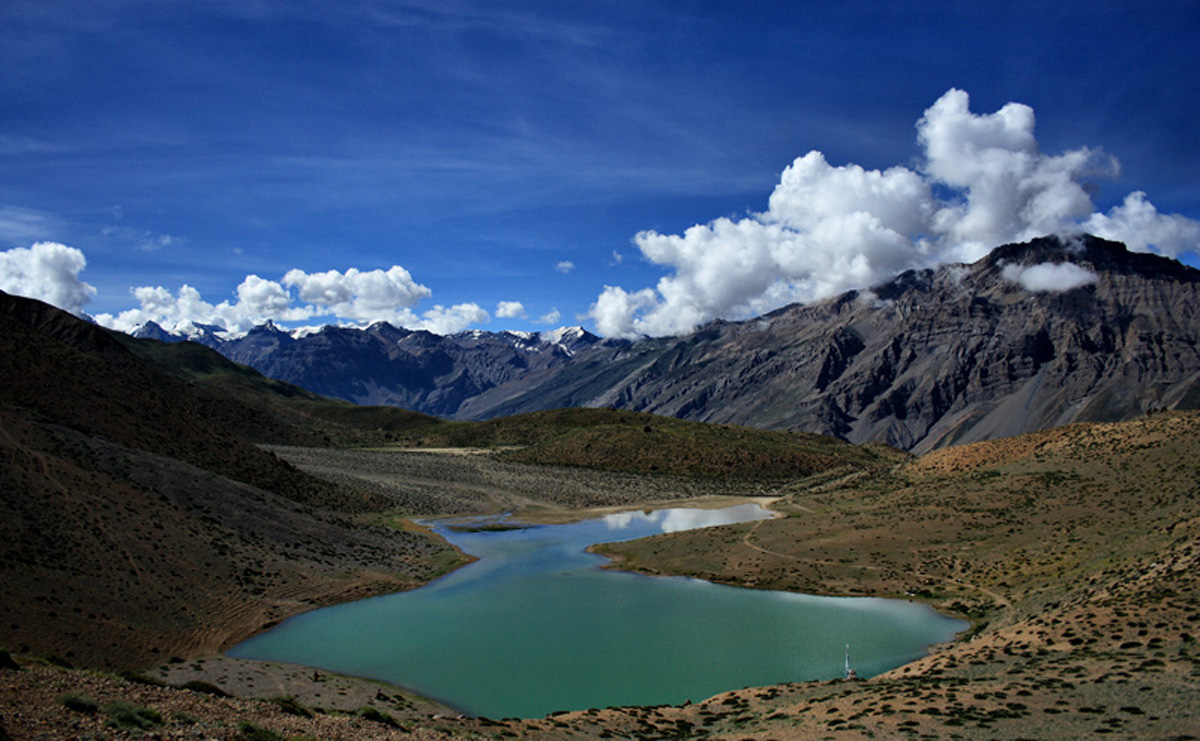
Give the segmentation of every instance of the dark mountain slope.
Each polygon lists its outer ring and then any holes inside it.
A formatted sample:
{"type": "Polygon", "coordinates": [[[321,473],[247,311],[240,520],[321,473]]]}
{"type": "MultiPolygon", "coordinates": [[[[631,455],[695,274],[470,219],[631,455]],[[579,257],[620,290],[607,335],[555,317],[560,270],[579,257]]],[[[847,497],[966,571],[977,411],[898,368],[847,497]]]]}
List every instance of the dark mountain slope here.
{"type": "Polygon", "coordinates": [[[164,342],[131,337],[115,332],[115,337],[135,355],[158,371],[185,382],[191,392],[204,399],[204,407],[211,416],[224,409],[220,426],[254,442],[305,445],[379,444],[396,438],[435,430],[444,424],[442,420],[396,407],[361,406],[328,399],[294,385],[268,378],[251,368],[231,361],[208,347],[191,342],[164,342]]]}
{"type": "Polygon", "coordinates": [[[330,487],[297,471],[234,433],[238,430],[255,430],[257,439],[274,442],[298,441],[304,436],[256,410],[227,399],[221,400],[145,363],[110,333],[42,303],[0,294],[0,402],[35,413],[38,417],[136,449],[173,458],[249,484],[297,498],[318,501],[332,493],[330,487]]]}
{"type": "MultiPolygon", "coordinates": [[[[251,440],[302,441],[313,436],[272,411],[270,388],[282,398],[307,394],[250,375],[205,348],[183,346],[164,354],[188,356],[155,366],[128,348],[160,353],[163,346],[116,336],[39,302],[0,294],[0,645],[17,651],[55,653],[74,663],[131,668],[155,663],[172,654],[191,655],[215,651],[273,621],[316,604],[415,585],[430,579],[457,559],[448,548],[420,535],[365,525],[354,515],[391,504],[388,500],[319,481],[253,444],[251,440]],[[217,393],[219,383],[232,377],[245,390],[262,385],[257,406],[217,393]]],[[[413,417],[400,410],[385,410],[388,416],[413,417]]]]}
{"type": "Polygon", "coordinates": [[[1200,405],[1200,272],[1164,258],[1128,252],[1122,245],[1090,237],[1067,241],[1051,238],[1001,247],[977,263],[907,273],[869,292],[854,292],[810,305],[788,307],[758,319],[737,323],[717,322],[685,337],[649,340],[618,347],[598,346],[578,355],[569,366],[498,387],[464,404],[461,415],[473,419],[564,406],[610,406],[703,421],[831,433],[855,442],[879,441],[919,452],[950,444],[1020,433],[1069,422],[1129,419],[1155,408],[1194,408],[1200,405]],[[1095,274],[1096,282],[1062,292],[1027,290],[1015,280],[1018,268],[1067,262],[1095,274]]]}

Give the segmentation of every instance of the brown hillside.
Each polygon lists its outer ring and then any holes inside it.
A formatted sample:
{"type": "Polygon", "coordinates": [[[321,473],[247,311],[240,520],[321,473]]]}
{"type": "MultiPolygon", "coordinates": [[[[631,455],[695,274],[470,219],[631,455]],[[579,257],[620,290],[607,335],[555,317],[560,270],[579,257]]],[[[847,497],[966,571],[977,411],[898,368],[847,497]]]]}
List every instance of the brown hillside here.
{"type": "Polygon", "coordinates": [[[378,494],[337,486],[308,475],[246,439],[252,431],[282,440],[308,439],[306,433],[261,410],[165,372],[145,362],[107,332],[39,302],[0,294],[0,592],[0,645],[23,652],[55,654],[78,666],[142,667],[172,655],[194,655],[217,650],[271,622],[316,604],[422,584],[459,560],[449,548],[422,536],[363,524],[351,516],[392,504],[378,494]]]}
{"type": "Polygon", "coordinates": [[[772,692],[769,701],[744,692],[745,710],[770,720],[754,727],[761,732],[843,730],[890,735],[907,731],[989,738],[1079,737],[1114,732],[1140,737],[1166,737],[1200,728],[1200,654],[1195,638],[1200,626],[1200,414],[1163,412],[1126,423],[1079,425],[935,452],[887,472],[798,486],[778,507],[789,515],[779,520],[664,536],[605,548],[625,567],[651,573],[681,573],[735,584],[829,594],[914,596],[976,621],[976,633],[929,658],[867,682],[772,692]]]}

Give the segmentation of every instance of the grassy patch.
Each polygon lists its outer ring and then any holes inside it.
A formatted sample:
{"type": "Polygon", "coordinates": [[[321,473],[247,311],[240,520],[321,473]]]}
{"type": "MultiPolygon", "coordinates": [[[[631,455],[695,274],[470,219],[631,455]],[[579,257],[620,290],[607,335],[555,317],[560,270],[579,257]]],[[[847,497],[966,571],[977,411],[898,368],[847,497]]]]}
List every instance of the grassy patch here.
{"type": "Polygon", "coordinates": [[[218,686],[201,680],[192,680],[182,684],[180,688],[196,692],[211,695],[217,697],[230,697],[231,695],[218,686]]]}
{"type": "Polygon", "coordinates": [[[285,737],[281,734],[272,730],[257,725],[249,722],[244,721],[238,724],[240,738],[250,741],[285,741],[285,737]]]}
{"type": "Polygon", "coordinates": [[[372,706],[364,706],[358,711],[358,715],[365,720],[387,726],[399,728],[399,724],[391,715],[372,706]]]}
{"type": "Polygon", "coordinates": [[[125,701],[117,701],[104,706],[104,712],[109,717],[108,725],[114,728],[126,730],[149,730],[163,723],[162,715],[156,710],[125,701]]]}
{"type": "Polygon", "coordinates": [[[293,696],[282,696],[269,699],[269,702],[277,706],[285,713],[302,717],[313,717],[313,712],[302,704],[293,696]]]}
{"type": "Polygon", "coordinates": [[[59,703],[70,710],[87,714],[96,714],[100,709],[99,704],[89,696],[77,693],[66,693],[58,699],[59,703]]]}

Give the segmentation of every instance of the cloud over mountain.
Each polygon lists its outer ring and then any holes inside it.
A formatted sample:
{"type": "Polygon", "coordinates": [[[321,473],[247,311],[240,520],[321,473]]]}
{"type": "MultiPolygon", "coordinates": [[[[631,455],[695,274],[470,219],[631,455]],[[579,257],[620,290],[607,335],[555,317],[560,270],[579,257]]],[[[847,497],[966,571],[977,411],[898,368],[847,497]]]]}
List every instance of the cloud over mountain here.
{"type": "Polygon", "coordinates": [[[1001,274],[1004,279],[1020,285],[1025,289],[1032,292],[1063,292],[1098,282],[1096,273],[1070,262],[1062,263],[1043,263],[1031,266],[1011,264],[1005,266],[1001,274]]]}
{"type": "MultiPolygon", "coordinates": [[[[439,334],[451,334],[490,320],[492,315],[473,301],[447,307],[439,304],[418,314],[416,304],[433,296],[429,288],[415,281],[409,271],[395,264],[388,269],[364,271],[354,268],[313,273],[291,269],[278,281],[248,274],[235,289],[236,300],[211,303],[195,287],[184,284],[176,292],[162,286],[138,286],[130,290],[139,306],[115,314],[101,313],[93,318],[103,326],[129,332],[150,321],[173,330],[199,324],[212,325],[237,334],[267,321],[296,322],[319,320],[365,324],[381,320],[412,329],[423,329],[439,334]]],[[[80,249],[53,242],[37,242],[29,248],[16,248],[0,253],[0,291],[35,298],[79,315],[97,291],[79,277],[88,262],[80,249]]],[[[524,316],[524,307],[518,302],[501,302],[497,311],[501,317],[524,316]]]]}
{"type": "MultiPolygon", "coordinates": [[[[817,149],[797,158],[783,170],[763,212],[696,225],[677,235],[643,230],[632,240],[645,259],[664,271],[654,286],[605,285],[587,312],[597,334],[614,337],[679,335],[715,318],[743,319],[795,302],[805,302],[882,283],[906,269],[974,261],[995,246],[1054,233],[1088,232],[1127,244],[1131,249],[1175,256],[1200,250],[1200,221],[1160,211],[1138,190],[1105,212],[1095,210],[1089,181],[1118,175],[1118,161],[1099,149],[1083,147],[1056,154],[1042,152],[1034,134],[1036,116],[1029,106],[1011,102],[992,113],[972,113],[967,92],[951,88],[924,112],[914,126],[921,155],[917,164],[873,170],[854,163],[835,164],[817,149]]],[[[474,301],[419,309],[434,293],[402,266],[384,269],[311,272],[292,268],[276,279],[247,274],[229,298],[214,303],[193,286],[140,285],[130,289],[137,307],[95,317],[103,325],[127,331],[150,321],[172,329],[199,322],[239,333],[265,321],[366,324],[378,321],[447,335],[490,320],[492,315],[474,301]]],[[[87,262],[81,251],[54,241],[0,253],[0,289],[46,301],[79,314],[96,291],[79,277],[87,262]]],[[[1030,290],[1064,290],[1087,278],[1063,268],[1029,269],[1010,278],[1030,290]]],[[[561,316],[557,309],[537,315],[521,301],[497,301],[494,316],[538,324],[554,324],[561,316]]],[[[562,259],[554,269],[563,274],[575,273],[573,262],[562,259]]],[[[611,266],[625,265],[616,251],[611,266]]],[[[21,210],[25,222],[38,214],[21,210]]]]}
{"type": "Polygon", "coordinates": [[[1082,147],[1055,156],[1042,153],[1034,136],[1035,116],[1031,107],[1011,102],[992,114],[972,114],[966,92],[952,88],[927,109],[915,126],[924,157],[917,169],[898,166],[881,171],[852,164],[831,166],[821,152],[813,150],[787,166],[769,199],[767,211],[736,220],[724,217],[673,236],[645,230],[633,239],[645,258],[669,271],[654,287],[631,291],[607,285],[589,311],[599,334],[608,336],[677,335],[714,318],[745,318],[793,302],[805,302],[880,282],[905,269],[979,258],[996,245],[1052,233],[1088,230],[1138,249],[1174,256],[1200,247],[1200,223],[1182,216],[1162,214],[1138,191],[1106,214],[1096,213],[1086,185],[1091,178],[1116,176],[1118,161],[1100,151],[1082,147]]]}
{"type": "Polygon", "coordinates": [[[53,242],[37,242],[30,248],[17,248],[0,253],[0,290],[11,293],[41,300],[75,314],[81,314],[84,306],[95,293],[95,288],[80,279],[79,275],[86,266],[86,258],[80,250],[53,242]]]}
{"type": "Polygon", "coordinates": [[[140,306],[115,315],[103,314],[95,317],[100,324],[124,331],[129,331],[149,321],[172,328],[194,323],[215,325],[233,332],[242,332],[267,320],[295,322],[317,319],[339,320],[363,324],[383,320],[402,326],[447,334],[490,319],[488,312],[472,302],[446,307],[439,304],[419,315],[412,309],[417,303],[432,296],[432,290],[414,280],[407,269],[395,265],[387,270],[362,271],[352,268],[344,272],[333,270],[311,274],[298,269],[289,270],[279,282],[254,275],[248,275],[236,289],[237,301],[214,304],[205,301],[194,287],[183,285],[176,294],[163,287],[141,286],[132,291],[140,306]]]}

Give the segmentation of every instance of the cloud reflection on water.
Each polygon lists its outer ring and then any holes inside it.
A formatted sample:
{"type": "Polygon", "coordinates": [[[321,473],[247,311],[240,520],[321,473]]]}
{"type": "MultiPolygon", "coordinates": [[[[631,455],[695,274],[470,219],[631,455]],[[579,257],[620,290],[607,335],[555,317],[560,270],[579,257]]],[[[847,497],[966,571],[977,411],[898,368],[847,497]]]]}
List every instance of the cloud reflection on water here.
{"type": "Polygon", "coordinates": [[[602,518],[608,530],[624,530],[636,525],[654,525],[663,533],[669,533],[768,518],[772,516],[771,512],[757,504],[749,503],[737,506],[715,509],[675,508],[651,511],[627,511],[607,515],[602,518]]]}

